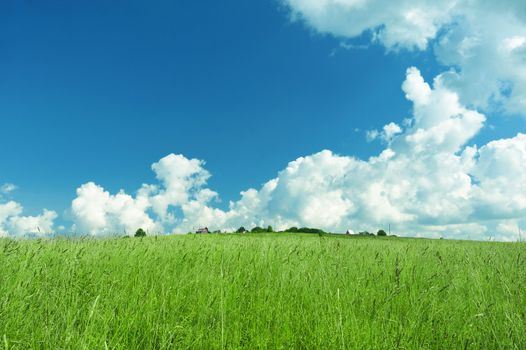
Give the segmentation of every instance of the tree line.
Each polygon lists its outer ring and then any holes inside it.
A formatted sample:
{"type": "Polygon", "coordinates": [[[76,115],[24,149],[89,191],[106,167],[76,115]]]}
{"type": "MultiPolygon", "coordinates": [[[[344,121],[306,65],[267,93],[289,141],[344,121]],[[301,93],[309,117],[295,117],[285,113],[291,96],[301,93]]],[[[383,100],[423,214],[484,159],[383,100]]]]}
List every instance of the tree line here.
{"type": "MultiPolygon", "coordinates": [[[[243,225],[234,232],[239,233],[267,233],[276,232],[299,233],[304,233],[323,234],[327,233],[324,230],[316,228],[303,227],[299,228],[297,227],[292,227],[282,231],[274,231],[270,225],[266,228],[264,228],[257,226],[248,231],[243,225]]],[[[144,237],[148,234],[140,227],[135,233],[134,237],[144,237]]],[[[358,235],[365,236],[375,236],[375,234],[367,231],[363,231],[358,233],[358,235]]],[[[376,234],[376,236],[387,236],[386,230],[380,229],[376,234]]],[[[214,231],[214,233],[220,233],[220,231],[214,231]]]]}

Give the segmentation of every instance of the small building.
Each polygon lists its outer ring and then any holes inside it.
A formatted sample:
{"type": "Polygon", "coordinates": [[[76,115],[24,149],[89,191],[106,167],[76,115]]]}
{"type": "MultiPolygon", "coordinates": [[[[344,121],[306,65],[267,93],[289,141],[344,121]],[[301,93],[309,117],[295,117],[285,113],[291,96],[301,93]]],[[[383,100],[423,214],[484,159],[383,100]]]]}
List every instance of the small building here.
{"type": "Polygon", "coordinates": [[[210,233],[208,228],[206,227],[204,228],[199,228],[196,232],[196,234],[201,234],[210,233]]]}
{"type": "Polygon", "coordinates": [[[350,229],[346,231],[346,234],[349,235],[354,235],[355,234],[353,230],[351,229],[350,229]]]}

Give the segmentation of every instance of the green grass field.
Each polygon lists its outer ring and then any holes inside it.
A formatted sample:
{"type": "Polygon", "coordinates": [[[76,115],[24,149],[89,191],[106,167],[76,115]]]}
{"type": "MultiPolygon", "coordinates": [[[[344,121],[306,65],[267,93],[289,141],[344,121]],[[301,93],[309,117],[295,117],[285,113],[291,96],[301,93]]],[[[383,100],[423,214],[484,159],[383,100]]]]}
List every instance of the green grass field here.
{"type": "Polygon", "coordinates": [[[118,239],[0,241],[0,348],[17,349],[213,349],[217,348],[276,349],[526,349],[526,245],[518,243],[502,243],[293,234],[247,234],[243,235],[195,235],[118,239]]]}

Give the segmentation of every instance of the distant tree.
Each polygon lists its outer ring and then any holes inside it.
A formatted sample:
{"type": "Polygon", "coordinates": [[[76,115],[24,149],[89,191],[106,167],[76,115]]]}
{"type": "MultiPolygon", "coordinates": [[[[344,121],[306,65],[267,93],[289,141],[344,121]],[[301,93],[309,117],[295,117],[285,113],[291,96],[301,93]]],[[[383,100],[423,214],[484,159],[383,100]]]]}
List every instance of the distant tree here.
{"type": "Polygon", "coordinates": [[[299,228],[295,227],[292,227],[288,229],[283,232],[304,233],[312,233],[323,234],[326,232],[320,229],[304,227],[299,228]]]}
{"type": "Polygon", "coordinates": [[[267,232],[274,232],[272,226],[269,225],[267,228],[267,232]]]}
{"type": "Polygon", "coordinates": [[[266,230],[261,227],[257,226],[251,229],[252,234],[253,233],[259,233],[266,232],[264,231],[266,230]]]}
{"type": "Polygon", "coordinates": [[[243,233],[248,232],[242,225],[236,232],[237,233],[243,233]]]}
{"type": "Polygon", "coordinates": [[[387,233],[385,231],[381,229],[381,231],[380,229],[377,233],[377,236],[387,236],[387,233]]]}
{"type": "Polygon", "coordinates": [[[315,228],[301,227],[303,228],[298,229],[298,232],[307,233],[314,233],[321,234],[326,233],[323,230],[315,228]]]}
{"type": "Polygon", "coordinates": [[[135,233],[134,237],[144,237],[146,236],[146,232],[141,228],[139,228],[135,233]]]}

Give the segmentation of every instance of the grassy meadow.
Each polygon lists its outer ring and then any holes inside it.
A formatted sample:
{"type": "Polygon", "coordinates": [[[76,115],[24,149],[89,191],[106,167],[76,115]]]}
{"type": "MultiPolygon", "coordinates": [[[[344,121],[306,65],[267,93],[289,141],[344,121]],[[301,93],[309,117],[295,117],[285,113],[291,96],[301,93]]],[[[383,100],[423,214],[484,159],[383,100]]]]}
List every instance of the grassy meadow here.
{"type": "Polygon", "coordinates": [[[526,349],[526,244],[301,234],[222,234],[102,239],[0,240],[0,349],[373,349],[526,349]]]}

